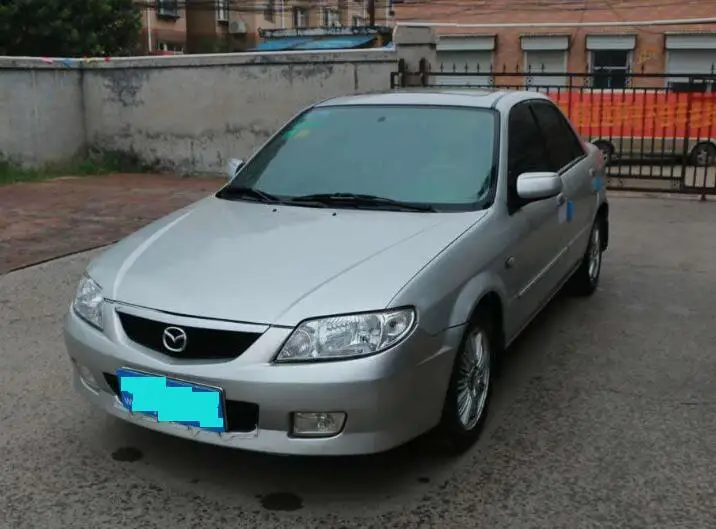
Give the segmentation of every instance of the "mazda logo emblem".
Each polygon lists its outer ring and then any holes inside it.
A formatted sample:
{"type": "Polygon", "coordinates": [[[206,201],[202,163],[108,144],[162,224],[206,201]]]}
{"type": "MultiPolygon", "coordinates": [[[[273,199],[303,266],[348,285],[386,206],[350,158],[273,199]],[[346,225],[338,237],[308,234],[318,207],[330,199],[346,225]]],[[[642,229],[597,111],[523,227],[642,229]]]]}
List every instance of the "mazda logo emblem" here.
{"type": "Polygon", "coordinates": [[[183,329],[176,327],[168,327],[163,331],[162,340],[163,346],[168,350],[175,353],[183,352],[186,348],[187,344],[187,334],[183,329]]]}

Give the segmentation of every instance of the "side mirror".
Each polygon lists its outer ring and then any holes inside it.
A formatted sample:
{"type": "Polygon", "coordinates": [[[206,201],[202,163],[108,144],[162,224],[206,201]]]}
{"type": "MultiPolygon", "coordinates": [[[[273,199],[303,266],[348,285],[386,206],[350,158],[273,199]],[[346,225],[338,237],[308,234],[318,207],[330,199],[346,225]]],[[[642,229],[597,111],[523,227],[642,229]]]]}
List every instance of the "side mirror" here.
{"type": "Polygon", "coordinates": [[[563,186],[562,179],[557,173],[549,172],[533,172],[529,173],[524,173],[518,176],[517,181],[517,195],[522,201],[531,202],[545,199],[557,196],[562,192],[563,186]]]}
{"type": "Polygon", "coordinates": [[[233,179],[244,164],[244,161],[236,158],[232,158],[228,161],[227,168],[227,174],[229,180],[233,179]]]}

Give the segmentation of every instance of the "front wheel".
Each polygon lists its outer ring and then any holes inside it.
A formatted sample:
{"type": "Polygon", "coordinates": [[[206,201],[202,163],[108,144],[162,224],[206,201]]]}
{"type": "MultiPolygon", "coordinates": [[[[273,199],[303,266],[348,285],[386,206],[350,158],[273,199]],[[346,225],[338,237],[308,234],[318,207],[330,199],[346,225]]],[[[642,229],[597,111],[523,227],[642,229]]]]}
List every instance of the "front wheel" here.
{"type": "Polygon", "coordinates": [[[577,270],[571,279],[571,284],[572,290],[576,295],[587,296],[593,294],[597,287],[599,282],[602,262],[603,244],[602,234],[603,225],[601,218],[597,218],[592,227],[588,246],[579,268],[577,270]]]}
{"type": "Polygon", "coordinates": [[[437,433],[448,452],[458,454],[468,449],[477,441],[484,425],[492,389],[493,374],[495,365],[494,336],[494,327],[493,320],[487,313],[477,314],[467,329],[460,349],[456,356],[444,405],[442,418],[437,433]]]}

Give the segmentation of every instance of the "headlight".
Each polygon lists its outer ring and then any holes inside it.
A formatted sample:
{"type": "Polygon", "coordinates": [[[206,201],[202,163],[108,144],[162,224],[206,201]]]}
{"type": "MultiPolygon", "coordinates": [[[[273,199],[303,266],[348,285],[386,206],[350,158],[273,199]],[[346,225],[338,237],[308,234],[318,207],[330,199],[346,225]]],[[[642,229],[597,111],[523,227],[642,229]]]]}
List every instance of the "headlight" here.
{"type": "Polygon", "coordinates": [[[83,276],[78,285],[73,303],[73,308],[76,314],[85,321],[101,330],[103,327],[103,322],[102,313],[104,300],[101,287],[87,275],[83,276]]]}
{"type": "Polygon", "coordinates": [[[276,358],[276,362],[299,362],[355,358],[375,354],[387,349],[401,341],[412,330],[415,319],[414,309],[400,309],[388,311],[329,317],[305,321],[296,328],[285,343],[276,358]]]}

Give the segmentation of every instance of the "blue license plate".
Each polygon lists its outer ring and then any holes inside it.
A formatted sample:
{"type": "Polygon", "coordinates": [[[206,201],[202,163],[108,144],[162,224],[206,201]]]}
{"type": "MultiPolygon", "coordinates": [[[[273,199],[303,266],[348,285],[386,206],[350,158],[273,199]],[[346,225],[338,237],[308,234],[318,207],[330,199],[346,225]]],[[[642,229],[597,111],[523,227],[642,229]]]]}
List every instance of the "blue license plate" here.
{"type": "Polygon", "coordinates": [[[222,433],[226,430],[225,423],[223,395],[221,389],[187,382],[122,368],[117,370],[120,392],[120,399],[124,407],[132,413],[147,415],[153,417],[159,422],[171,422],[222,433]]]}

